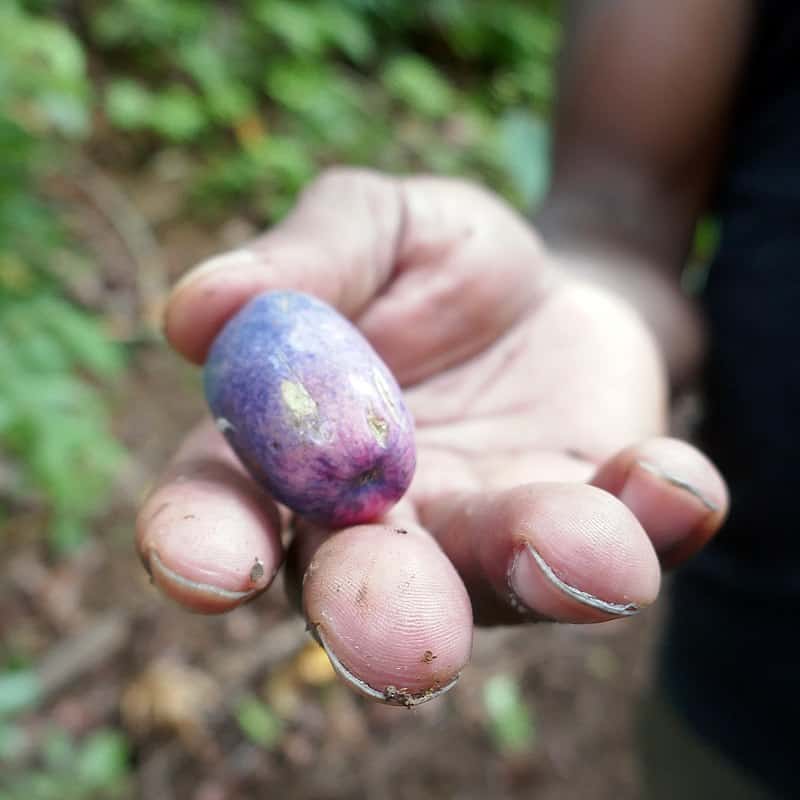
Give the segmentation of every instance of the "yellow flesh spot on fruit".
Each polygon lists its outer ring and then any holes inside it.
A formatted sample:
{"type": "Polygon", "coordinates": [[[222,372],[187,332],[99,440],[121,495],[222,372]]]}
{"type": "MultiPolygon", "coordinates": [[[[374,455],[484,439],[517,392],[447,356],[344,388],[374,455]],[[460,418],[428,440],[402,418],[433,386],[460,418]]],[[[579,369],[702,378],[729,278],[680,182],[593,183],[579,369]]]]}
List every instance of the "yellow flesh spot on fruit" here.
{"type": "Polygon", "coordinates": [[[391,390],[386,380],[379,370],[373,368],[373,380],[379,395],[383,401],[395,422],[403,427],[403,421],[402,416],[399,411],[394,402],[391,390]]]}
{"type": "Polygon", "coordinates": [[[299,382],[284,380],[281,384],[281,393],[284,403],[294,418],[296,422],[300,423],[310,421],[309,418],[318,416],[318,408],[316,403],[303,385],[299,382]]]}
{"type": "Polygon", "coordinates": [[[376,415],[373,411],[367,413],[367,421],[373,436],[378,444],[382,447],[386,447],[388,436],[389,426],[386,420],[376,415]]]}

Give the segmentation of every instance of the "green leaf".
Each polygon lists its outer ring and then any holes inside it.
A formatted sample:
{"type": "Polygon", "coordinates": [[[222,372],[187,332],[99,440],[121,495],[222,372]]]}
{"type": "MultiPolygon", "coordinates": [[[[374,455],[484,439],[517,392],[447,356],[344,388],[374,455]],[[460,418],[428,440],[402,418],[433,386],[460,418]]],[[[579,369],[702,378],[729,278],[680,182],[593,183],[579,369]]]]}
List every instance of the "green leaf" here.
{"type": "Polygon", "coordinates": [[[79,42],[66,27],[57,22],[36,18],[31,18],[27,27],[21,31],[23,43],[27,46],[30,52],[35,52],[37,56],[45,58],[47,68],[52,78],[61,82],[79,81],[83,79],[85,70],[85,59],[82,47],[79,42]]]}
{"type": "Polygon", "coordinates": [[[153,129],[168,139],[174,141],[187,141],[197,136],[206,126],[208,121],[202,105],[197,96],[184,86],[173,86],[156,93],[150,115],[150,124],[153,129]]]}
{"type": "Polygon", "coordinates": [[[0,720],[0,764],[4,761],[15,761],[21,754],[25,752],[29,739],[28,735],[25,729],[17,725],[6,723],[0,720]]]}
{"type": "Polygon", "coordinates": [[[104,398],[98,389],[77,373],[78,368],[101,377],[111,377],[121,363],[115,346],[108,342],[96,323],[66,301],[48,293],[39,293],[32,298],[0,298],[0,446],[19,463],[20,489],[42,491],[49,505],[51,542],[59,553],[71,551],[85,539],[87,517],[106,501],[109,485],[124,456],[123,450],[110,434],[108,415],[104,398]],[[12,342],[14,347],[2,347],[3,342],[12,342]]]}
{"type": "Polygon", "coordinates": [[[205,91],[207,105],[209,113],[216,121],[223,123],[234,123],[254,113],[256,109],[256,104],[254,95],[248,88],[237,83],[220,83],[207,87],[205,91]]]}
{"type": "Polygon", "coordinates": [[[533,749],[536,741],[534,724],[532,716],[525,704],[516,682],[510,675],[498,674],[489,679],[484,686],[483,697],[488,720],[489,732],[497,748],[502,751],[519,752],[533,749]]]}
{"type": "Polygon", "coordinates": [[[383,71],[382,80],[385,87],[392,96],[405,103],[413,110],[421,114],[434,118],[444,117],[452,111],[454,104],[454,94],[447,81],[430,62],[419,56],[411,54],[394,57],[383,71]]]}
{"type": "Polygon", "coordinates": [[[721,225],[718,219],[708,216],[700,220],[696,228],[693,249],[693,254],[696,259],[703,261],[710,261],[713,257],[719,246],[721,238],[721,225]]]}
{"type": "Polygon", "coordinates": [[[47,731],[41,745],[41,750],[43,762],[50,771],[64,771],[73,764],[75,756],[75,749],[71,739],[65,730],[55,727],[47,731]]]}
{"type": "Polygon", "coordinates": [[[277,177],[284,186],[291,190],[297,190],[312,177],[314,169],[314,164],[306,146],[295,138],[280,136],[270,136],[265,139],[256,147],[250,150],[249,154],[253,168],[266,178],[277,177]]]}
{"type": "Polygon", "coordinates": [[[128,773],[130,753],[127,740],[121,732],[113,730],[100,730],[91,734],[82,746],[78,754],[76,765],[79,778],[90,787],[105,788],[114,786],[128,773]]]}
{"type": "Polygon", "coordinates": [[[86,541],[89,531],[87,527],[79,516],[69,513],[63,513],[56,516],[51,523],[48,531],[50,544],[55,556],[64,557],[75,554],[86,541]]]}
{"type": "Polygon", "coordinates": [[[684,291],[691,296],[699,296],[705,288],[709,275],[711,263],[721,240],[721,226],[719,220],[711,216],[707,216],[700,220],[696,228],[691,256],[684,268],[681,278],[681,285],[684,291]]]}
{"type": "Polygon", "coordinates": [[[265,77],[265,87],[272,98],[297,116],[302,123],[302,127],[298,126],[297,134],[305,140],[308,146],[341,148],[344,152],[351,152],[368,125],[361,108],[360,86],[340,71],[321,63],[309,63],[290,60],[274,63],[269,69],[265,77]]]}
{"type": "Polygon", "coordinates": [[[330,44],[343,52],[356,63],[363,63],[373,56],[375,51],[375,42],[372,32],[363,18],[352,12],[336,0],[325,4],[319,9],[317,14],[318,24],[326,39],[330,44]]]}
{"type": "Polygon", "coordinates": [[[38,702],[40,694],[40,683],[37,675],[31,670],[19,670],[0,673],[0,717],[14,715],[34,707],[38,702]]]}
{"type": "Polygon", "coordinates": [[[282,40],[293,51],[309,55],[320,55],[323,49],[324,37],[318,20],[317,9],[288,0],[261,0],[255,4],[255,16],[264,28],[282,40]]]}
{"type": "Polygon", "coordinates": [[[281,721],[268,706],[254,696],[250,695],[244,698],[238,705],[236,712],[236,719],[245,736],[253,742],[267,749],[272,749],[278,744],[282,736],[283,728],[281,721]]]}
{"type": "Polygon", "coordinates": [[[123,129],[135,129],[147,126],[152,116],[154,105],[154,99],[151,93],[143,86],[135,81],[127,79],[119,79],[110,83],[106,90],[105,97],[105,111],[112,123],[123,129]]]}
{"type": "Polygon", "coordinates": [[[105,108],[111,122],[123,129],[135,129],[150,128],[170,140],[181,141],[193,138],[205,128],[208,121],[201,102],[198,97],[187,88],[179,85],[171,86],[157,92],[153,92],[135,81],[123,79],[111,83],[106,91],[105,108]]]}
{"type": "Polygon", "coordinates": [[[97,321],[59,298],[41,298],[42,309],[41,316],[45,324],[45,330],[51,334],[71,357],[72,363],[85,369],[97,377],[108,379],[118,375],[123,365],[120,349],[107,338],[97,321]]]}
{"type": "Polygon", "coordinates": [[[14,3],[0,4],[0,108],[4,113],[14,117],[24,128],[35,133],[53,133],[69,136],[82,136],[88,131],[89,121],[87,102],[88,96],[84,53],[80,43],[64,24],[26,13],[14,3]]]}
{"type": "Polygon", "coordinates": [[[44,92],[39,99],[39,106],[52,126],[66,136],[75,138],[79,138],[88,134],[90,126],[88,112],[84,98],[60,92],[44,92]]]}
{"type": "Polygon", "coordinates": [[[548,186],[550,177],[550,165],[549,152],[550,142],[549,129],[540,118],[524,110],[517,109],[509,112],[502,117],[499,130],[501,162],[515,190],[526,207],[530,207],[543,198],[548,186]]]}
{"type": "Polygon", "coordinates": [[[36,330],[18,341],[16,345],[16,356],[30,370],[39,372],[65,370],[69,369],[70,361],[59,340],[48,335],[46,331],[36,330]]]}
{"type": "Polygon", "coordinates": [[[202,89],[211,115],[220,122],[234,122],[253,112],[255,108],[255,100],[252,90],[244,83],[237,80],[230,70],[222,49],[209,46],[209,42],[203,40],[182,43],[178,51],[178,57],[181,64],[202,89]]]}
{"type": "Polygon", "coordinates": [[[191,2],[164,2],[160,0],[115,0],[111,2],[93,6],[88,16],[93,36],[98,45],[135,47],[164,48],[173,43],[192,37],[202,36],[212,23],[211,4],[205,0],[195,0],[191,2]]]}
{"type": "Polygon", "coordinates": [[[273,99],[294,112],[313,114],[317,108],[317,101],[323,100],[332,85],[332,72],[322,64],[290,60],[273,63],[268,69],[265,78],[265,88],[273,99]]]}

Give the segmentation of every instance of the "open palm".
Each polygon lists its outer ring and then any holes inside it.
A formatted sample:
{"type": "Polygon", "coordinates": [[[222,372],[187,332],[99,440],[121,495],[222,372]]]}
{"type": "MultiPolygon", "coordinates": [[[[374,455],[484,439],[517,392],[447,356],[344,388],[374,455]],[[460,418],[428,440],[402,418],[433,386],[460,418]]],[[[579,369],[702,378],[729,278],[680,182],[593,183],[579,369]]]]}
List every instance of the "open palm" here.
{"type": "MultiPolygon", "coordinates": [[[[473,623],[512,623],[540,619],[590,623],[632,614],[656,599],[662,562],[674,563],[695,551],[719,527],[727,502],[723,483],[708,461],[689,445],[663,437],[666,388],[659,354],[644,322],[623,302],[556,270],[531,228],[494,196],[466,183],[424,177],[399,180],[363,171],[338,170],[313,183],[286,221],[247,248],[224,256],[193,272],[175,289],[167,314],[167,337],[188,358],[200,363],[222,323],[253,295],[269,288],[295,288],[318,295],[355,320],[399,378],[417,425],[418,469],[408,496],[383,521],[330,534],[298,520],[286,567],[310,626],[342,676],[369,696],[407,704],[424,701],[452,685],[469,656],[473,623]]],[[[190,436],[139,515],[138,544],[158,586],[195,611],[224,612],[265,589],[283,562],[281,527],[288,517],[248,479],[220,436],[207,423],[190,436]]]]}

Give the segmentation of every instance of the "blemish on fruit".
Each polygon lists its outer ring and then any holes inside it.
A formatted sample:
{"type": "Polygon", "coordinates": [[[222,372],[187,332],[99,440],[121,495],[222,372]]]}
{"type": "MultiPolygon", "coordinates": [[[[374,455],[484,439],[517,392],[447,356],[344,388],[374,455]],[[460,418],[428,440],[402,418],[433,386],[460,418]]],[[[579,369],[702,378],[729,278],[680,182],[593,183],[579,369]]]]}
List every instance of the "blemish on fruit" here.
{"type": "Polygon", "coordinates": [[[235,427],[230,421],[223,417],[218,417],[215,421],[217,429],[224,434],[229,431],[235,431],[235,427]]]}
{"type": "Polygon", "coordinates": [[[385,449],[387,443],[389,428],[388,422],[373,412],[369,411],[367,415],[367,421],[373,436],[378,444],[385,449]]]}
{"type": "Polygon", "coordinates": [[[297,421],[304,421],[306,418],[316,416],[318,412],[317,404],[302,384],[296,381],[284,380],[281,384],[281,395],[286,406],[297,421]]]}
{"type": "Polygon", "coordinates": [[[391,390],[385,378],[377,368],[373,368],[373,380],[376,388],[381,398],[395,422],[403,426],[404,420],[397,407],[391,390]]]}
{"type": "Polygon", "coordinates": [[[364,486],[375,480],[380,474],[380,470],[377,466],[365,471],[358,476],[356,481],[358,486],[364,486]]]}

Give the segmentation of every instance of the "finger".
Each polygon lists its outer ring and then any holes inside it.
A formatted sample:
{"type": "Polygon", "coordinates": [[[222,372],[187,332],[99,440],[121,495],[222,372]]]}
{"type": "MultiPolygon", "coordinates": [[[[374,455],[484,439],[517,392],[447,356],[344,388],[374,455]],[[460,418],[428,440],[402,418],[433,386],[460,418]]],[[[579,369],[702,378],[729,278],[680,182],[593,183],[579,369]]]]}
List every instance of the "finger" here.
{"type": "Polygon", "coordinates": [[[346,682],[366,696],[396,704],[415,705],[443,693],[453,686],[470,655],[473,623],[469,599],[458,575],[432,538],[412,519],[397,523],[359,526],[332,534],[304,531],[297,538],[289,561],[302,577],[303,609],[310,628],[327,653],[335,669],[346,682]]]}
{"type": "Polygon", "coordinates": [[[214,337],[226,320],[253,296],[270,289],[291,288],[313,294],[336,307],[347,316],[355,316],[380,289],[390,276],[404,219],[403,201],[397,180],[366,170],[330,170],[310,185],[286,219],[269,232],[246,247],[212,259],[186,275],[173,291],[165,313],[165,334],[175,349],[193,362],[202,363],[214,337]]]}
{"type": "Polygon", "coordinates": [[[440,497],[421,507],[421,521],[429,528],[462,577],[472,599],[476,620],[480,624],[511,623],[539,619],[578,623],[596,622],[631,615],[654,602],[658,592],[661,572],[652,545],[636,519],[625,506],[609,494],[589,485],[566,483],[540,483],[489,494],[475,493],[440,497]]]}
{"type": "Polygon", "coordinates": [[[500,202],[496,196],[469,183],[437,177],[417,176],[401,181],[406,219],[396,253],[396,275],[390,290],[377,296],[357,322],[403,384],[412,385],[481,351],[515,323],[555,285],[555,277],[547,267],[540,242],[529,223],[500,202]]]}
{"type": "Polygon", "coordinates": [[[647,532],[664,566],[674,566],[700,550],[721,526],[728,511],[728,494],[724,481],[712,463],[697,448],[676,439],[655,438],[624,450],[602,465],[592,479],[592,484],[611,492],[630,508],[647,532]]]}
{"type": "Polygon", "coordinates": [[[463,182],[430,178],[397,179],[365,170],[340,169],[329,171],[309,186],[288,218],[247,247],[214,259],[189,273],[176,287],[166,309],[165,332],[172,345],[187,358],[200,364],[222,324],[253,296],[268,289],[291,288],[315,294],[355,320],[403,384],[414,383],[479,351],[506,329],[550,287],[551,273],[545,269],[540,244],[529,225],[492,195],[463,182]]]}
{"type": "Polygon", "coordinates": [[[155,584],[168,596],[190,609],[202,613],[217,613],[229,610],[258,594],[270,584],[282,561],[283,553],[280,538],[280,519],[273,501],[247,477],[225,441],[212,425],[204,424],[189,436],[158,485],[144,503],[137,517],[137,544],[141,557],[155,584]]]}

